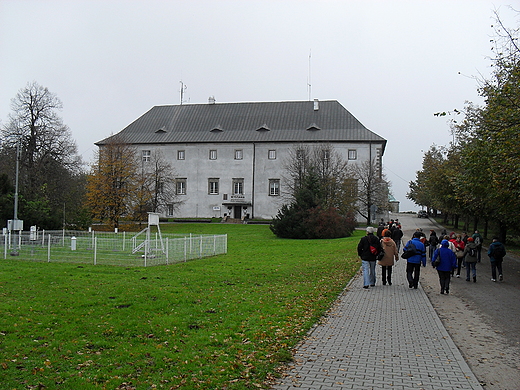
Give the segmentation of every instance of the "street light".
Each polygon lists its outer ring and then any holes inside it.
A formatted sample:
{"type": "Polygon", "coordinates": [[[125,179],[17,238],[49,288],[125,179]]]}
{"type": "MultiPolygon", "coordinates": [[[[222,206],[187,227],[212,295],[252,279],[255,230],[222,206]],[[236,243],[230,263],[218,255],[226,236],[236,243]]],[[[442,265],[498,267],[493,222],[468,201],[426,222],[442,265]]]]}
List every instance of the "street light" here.
{"type": "MultiPolygon", "coordinates": [[[[11,230],[18,230],[20,236],[20,230],[23,230],[23,221],[18,220],[18,200],[19,178],[19,171],[20,149],[20,140],[18,140],[16,152],[16,161],[15,184],[14,208],[14,216],[13,220],[11,224],[11,230]]],[[[15,243],[13,251],[11,252],[11,256],[19,256],[18,247],[18,243],[15,239],[15,243]]]]}

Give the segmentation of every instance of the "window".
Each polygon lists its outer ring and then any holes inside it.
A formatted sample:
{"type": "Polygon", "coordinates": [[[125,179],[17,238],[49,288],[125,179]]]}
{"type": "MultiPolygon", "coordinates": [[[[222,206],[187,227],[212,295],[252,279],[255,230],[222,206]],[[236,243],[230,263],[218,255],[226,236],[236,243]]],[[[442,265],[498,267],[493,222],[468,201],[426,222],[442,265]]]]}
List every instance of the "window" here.
{"type": "Polygon", "coordinates": [[[169,216],[173,216],[174,214],[174,205],[172,204],[167,204],[167,215],[169,216]]]}
{"type": "Polygon", "coordinates": [[[149,162],[151,158],[151,151],[149,150],[142,150],[142,161],[145,162],[149,162]]]}
{"type": "Polygon", "coordinates": [[[330,158],[330,150],[326,149],[322,150],[322,159],[325,160],[329,160],[330,158]]]}
{"type": "Polygon", "coordinates": [[[177,159],[180,160],[185,160],[185,151],[183,150],[178,150],[177,155],[177,159]]]}
{"type": "Polygon", "coordinates": [[[357,150],[353,149],[349,149],[348,152],[348,160],[356,160],[357,158],[357,150]]]}
{"type": "Polygon", "coordinates": [[[210,150],[209,153],[209,159],[212,160],[216,160],[217,158],[217,150],[210,150]]]}
{"type": "Polygon", "coordinates": [[[269,195],[272,196],[276,196],[280,195],[280,180],[278,179],[270,179],[269,182],[269,195]]]}
{"type": "Polygon", "coordinates": [[[179,195],[185,195],[186,193],[186,179],[184,178],[180,179],[176,179],[176,194],[179,195]]]}
{"type": "Polygon", "coordinates": [[[242,149],[238,149],[236,150],[235,151],[235,160],[239,160],[243,159],[243,151],[242,149]]]}
{"type": "Polygon", "coordinates": [[[208,179],[208,193],[211,195],[218,195],[219,193],[219,179],[217,178],[212,178],[208,179]]]}
{"type": "Polygon", "coordinates": [[[268,159],[272,159],[270,160],[276,159],[276,150],[269,150],[268,153],[268,159]]]}
{"type": "Polygon", "coordinates": [[[233,179],[233,194],[236,195],[240,195],[244,193],[244,183],[243,179],[233,179]]]}

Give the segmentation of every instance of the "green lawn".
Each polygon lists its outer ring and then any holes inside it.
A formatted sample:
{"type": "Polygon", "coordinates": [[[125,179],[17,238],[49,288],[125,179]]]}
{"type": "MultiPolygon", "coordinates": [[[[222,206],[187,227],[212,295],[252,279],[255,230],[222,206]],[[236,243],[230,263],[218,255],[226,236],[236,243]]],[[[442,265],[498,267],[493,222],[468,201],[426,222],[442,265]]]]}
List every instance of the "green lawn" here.
{"type": "Polygon", "coordinates": [[[359,268],[355,249],[361,233],[352,238],[331,240],[287,240],[275,238],[266,225],[175,224],[161,226],[162,231],[213,234],[228,233],[228,254],[167,266],[131,268],[63,263],[38,263],[9,258],[0,262],[0,381],[3,389],[45,388],[50,389],[234,389],[267,388],[264,382],[274,375],[276,367],[291,359],[291,349],[320,318],[359,268]]]}

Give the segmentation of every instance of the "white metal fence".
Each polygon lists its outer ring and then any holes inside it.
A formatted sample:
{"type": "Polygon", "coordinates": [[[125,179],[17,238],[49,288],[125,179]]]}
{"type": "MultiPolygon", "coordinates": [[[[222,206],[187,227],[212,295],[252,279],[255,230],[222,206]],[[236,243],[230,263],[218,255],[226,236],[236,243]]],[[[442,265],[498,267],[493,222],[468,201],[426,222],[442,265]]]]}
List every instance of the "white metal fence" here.
{"type": "Polygon", "coordinates": [[[159,234],[160,233],[140,234],[124,232],[117,233],[92,231],[93,232],[80,231],[61,230],[57,231],[18,232],[1,236],[0,245],[2,255],[4,259],[9,257],[37,261],[83,263],[128,266],[143,266],[164,265],[227,253],[227,235],[159,234]]]}

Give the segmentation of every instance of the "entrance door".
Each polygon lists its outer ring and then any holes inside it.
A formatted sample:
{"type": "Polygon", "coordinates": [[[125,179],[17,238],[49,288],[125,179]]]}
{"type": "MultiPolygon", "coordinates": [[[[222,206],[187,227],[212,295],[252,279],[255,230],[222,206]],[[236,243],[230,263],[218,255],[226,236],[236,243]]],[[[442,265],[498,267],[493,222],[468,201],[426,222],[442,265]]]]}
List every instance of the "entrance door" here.
{"type": "Polygon", "coordinates": [[[234,218],[237,219],[241,219],[242,217],[242,206],[234,206],[234,218]]]}

